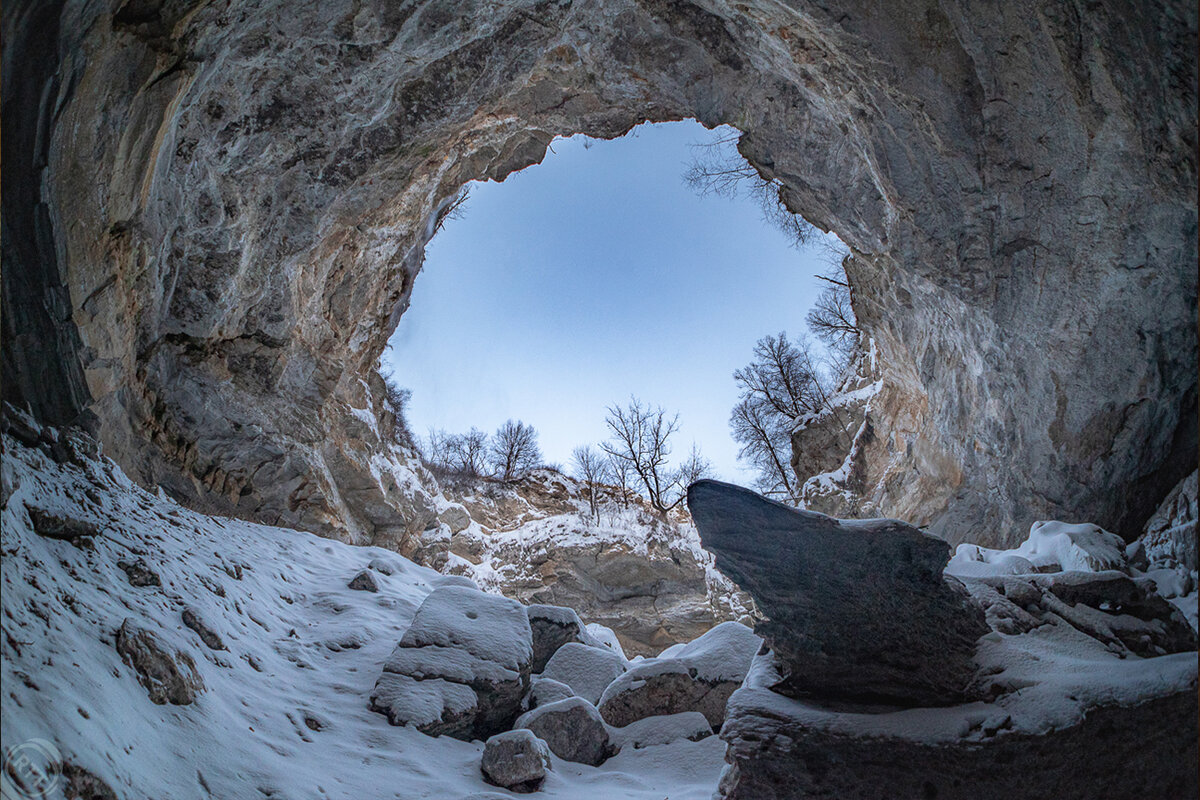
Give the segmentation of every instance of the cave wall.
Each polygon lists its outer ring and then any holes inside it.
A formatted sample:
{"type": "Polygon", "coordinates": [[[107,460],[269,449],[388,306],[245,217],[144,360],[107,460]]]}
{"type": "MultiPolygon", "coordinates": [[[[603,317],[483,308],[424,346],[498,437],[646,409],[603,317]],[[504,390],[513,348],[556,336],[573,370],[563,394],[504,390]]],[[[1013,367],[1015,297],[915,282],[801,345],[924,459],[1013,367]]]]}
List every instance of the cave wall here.
{"type": "Polygon", "coordinates": [[[978,2],[675,2],[671,0],[580,2],[332,0],[303,4],[274,0],[65,0],[52,33],[28,1],[4,4],[4,86],[43,86],[38,102],[5,94],[5,162],[22,166],[22,192],[4,194],[4,396],[51,417],[91,415],[108,454],[133,474],[199,507],[358,541],[393,543],[420,531],[432,519],[429,482],[410,457],[381,438],[381,387],[368,376],[409,299],[438,212],[468,179],[502,177],[541,159],[555,134],[619,135],[639,122],[692,118],[742,129],[741,151],[761,172],[783,180],[789,205],[852,246],[855,312],[876,344],[885,385],[875,403],[865,506],[921,524],[950,539],[1012,544],[1036,518],[1088,519],[1131,533],[1196,461],[1196,8],[1187,2],[998,4],[978,2]],[[8,328],[23,313],[44,327],[33,341],[8,328]],[[46,223],[30,224],[33,202],[46,223]]]}

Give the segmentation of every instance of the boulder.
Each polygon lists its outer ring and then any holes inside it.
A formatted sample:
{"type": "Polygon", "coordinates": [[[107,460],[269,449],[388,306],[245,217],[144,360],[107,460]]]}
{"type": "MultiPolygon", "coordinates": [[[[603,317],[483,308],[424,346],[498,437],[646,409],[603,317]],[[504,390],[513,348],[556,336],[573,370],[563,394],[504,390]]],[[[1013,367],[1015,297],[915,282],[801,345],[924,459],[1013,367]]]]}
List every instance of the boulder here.
{"type": "Polygon", "coordinates": [[[531,668],[534,673],[541,673],[550,659],[559,648],[570,641],[584,644],[597,644],[587,631],[585,625],[573,609],[564,607],[540,604],[533,604],[526,607],[533,638],[533,659],[531,668]]]}
{"type": "Polygon", "coordinates": [[[489,783],[520,793],[536,791],[544,780],[547,771],[551,768],[550,751],[547,744],[527,729],[517,729],[494,735],[486,741],[481,759],[481,772],[489,783]]]}
{"type": "Polygon", "coordinates": [[[546,742],[553,753],[566,761],[598,766],[616,752],[603,719],[595,707],[582,698],[573,697],[539,707],[522,715],[516,722],[514,727],[527,729],[546,742]]]}
{"type": "Polygon", "coordinates": [[[364,569],[355,575],[355,576],[348,584],[348,588],[359,591],[378,592],[378,585],[374,576],[370,570],[364,569]]]}
{"type": "Polygon", "coordinates": [[[393,725],[412,725],[431,735],[444,734],[466,740],[483,739],[510,728],[529,685],[532,638],[524,608],[517,602],[464,586],[441,586],[430,593],[415,614],[412,623],[386,663],[371,698],[371,708],[385,714],[393,725]]]}
{"type": "Polygon", "coordinates": [[[123,661],[135,671],[138,681],[147,691],[152,702],[158,704],[189,705],[204,687],[193,660],[188,654],[177,651],[173,653],[150,631],[137,625],[127,618],[115,635],[115,646],[123,661]]]}
{"type": "Polygon", "coordinates": [[[976,668],[972,660],[978,638],[989,631],[983,615],[957,580],[942,576],[951,551],[947,543],[896,520],[841,521],[818,513],[798,511],[737,486],[704,479],[689,486],[687,501],[705,547],[715,555],[717,567],[751,596],[767,619],[756,627],[782,665],[775,690],[786,695],[820,697],[826,702],[909,705],[947,705],[964,699],[976,668]]]}
{"type": "Polygon", "coordinates": [[[556,680],[534,675],[531,679],[530,689],[522,700],[522,711],[526,711],[561,700],[576,696],[574,691],[569,686],[556,680]]]}
{"type": "Polygon", "coordinates": [[[615,679],[626,671],[626,660],[608,648],[592,646],[571,642],[560,647],[543,670],[542,676],[566,684],[576,695],[596,704],[605,690],[615,679]]]}
{"type": "Polygon", "coordinates": [[[725,707],[729,697],[742,682],[761,641],[750,629],[736,622],[725,622],[696,640],[674,650],[672,657],[644,660],[635,664],[605,689],[598,705],[604,720],[613,726],[625,726],[648,717],[694,711],[702,714],[713,730],[719,728],[725,717],[725,707]]]}
{"type": "Polygon", "coordinates": [[[627,748],[640,749],[651,746],[667,744],[681,740],[697,741],[713,734],[712,726],[704,715],[694,710],[675,714],[645,717],[624,727],[613,727],[610,732],[616,746],[623,751],[627,748]]]}

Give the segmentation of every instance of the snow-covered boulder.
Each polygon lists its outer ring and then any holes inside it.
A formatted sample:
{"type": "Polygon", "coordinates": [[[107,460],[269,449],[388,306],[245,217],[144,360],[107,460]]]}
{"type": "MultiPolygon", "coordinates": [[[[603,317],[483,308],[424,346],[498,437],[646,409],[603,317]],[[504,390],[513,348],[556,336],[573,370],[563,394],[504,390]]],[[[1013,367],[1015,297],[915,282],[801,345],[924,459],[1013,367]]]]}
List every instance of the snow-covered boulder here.
{"type": "Polygon", "coordinates": [[[550,659],[560,647],[569,642],[575,642],[583,644],[599,644],[588,632],[578,614],[572,608],[540,604],[534,604],[526,607],[533,638],[533,657],[531,669],[533,673],[541,673],[550,659]]]}
{"type": "Polygon", "coordinates": [[[587,634],[602,646],[606,647],[617,653],[623,658],[628,658],[619,638],[613,630],[607,626],[599,623],[587,623],[586,628],[587,634]]]}
{"type": "Polygon", "coordinates": [[[567,685],[562,682],[534,674],[531,678],[530,688],[522,701],[521,711],[526,711],[561,700],[576,696],[575,692],[567,685]]]}
{"type": "Polygon", "coordinates": [[[673,657],[645,660],[635,664],[605,689],[597,706],[607,723],[620,727],[651,716],[670,715],[696,710],[704,715],[714,730],[724,721],[726,701],[743,680],[761,641],[748,627],[735,622],[725,622],[693,641],[676,650],[673,657]]]}
{"type": "Polygon", "coordinates": [[[560,647],[543,670],[542,676],[566,684],[576,695],[596,704],[608,685],[626,671],[626,660],[608,648],[597,647],[571,642],[560,647]]]}
{"type": "Polygon", "coordinates": [[[610,729],[614,743],[622,750],[629,748],[636,749],[667,744],[684,739],[696,741],[713,735],[712,727],[703,714],[695,711],[688,711],[675,714],[646,717],[623,727],[610,729]]]}
{"type": "Polygon", "coordinates": [[[444,734],[463,739],[485,738],[509,728],[529,684],[532,638],[524,607],[512,600],[464,586],[442,586],[428,594],[394,652],[386,662],[371,699],[371,708],[387,715],[391,724],[408,724],[433,735],[444,734]]]}
{"type": "Polygon", "coordinates": [[[547,743],[554,754],[564,760],[596,766],[602,763],[615,753],[616,749],[610,739],[608,729],[594,705],[581,698],[573,697],[539,707],[521,716],[515,723],[515,728],[527,728],[547,743]]]}
{"type": "Polygon", "coordinates": [[[1083,571],[1096,572],[1108,570],[1124,571],[1127,567],[1126,546],[1120,537],[1091,523],[1073,524],[1056,521],[1038,521],[1032,525],[1026,541],[1013,550],[996,550],[967,543],[959,545],[945,571],[958,577],[984,577],[1008,574],[1059,571],[1083,571]]]}
{"type": "Polygon", "coordinates": [[[486,742],[481,759],[481,772],[489,783],[520,793],[536,791],[545,779],[546,773],[551,767],[550,752],[547,744],[527,729],[516,729],[491,736],[486,742]]]}

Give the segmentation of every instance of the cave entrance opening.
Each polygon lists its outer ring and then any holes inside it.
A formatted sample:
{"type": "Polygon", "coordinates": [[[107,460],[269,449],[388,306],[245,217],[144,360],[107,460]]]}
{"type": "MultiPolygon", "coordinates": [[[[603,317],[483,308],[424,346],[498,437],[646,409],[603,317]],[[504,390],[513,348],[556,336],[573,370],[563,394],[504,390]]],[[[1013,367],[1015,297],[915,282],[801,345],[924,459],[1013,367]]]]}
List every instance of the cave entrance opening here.
{"type": "MultiPolygon", "coordinates": [[[[619,139],[599,140],[580,135],[554,140],[541,164],[510,175],[502,182],[472,183],[465,203],[447,220],[427,247],[425,264],[414,283],[412,304],[401,319],[380,364],[396,385],[412,392],[405,409],[409,425],[427,456],[435,433],[462,434],[474,427],[489,434],[511,418],[535,427],[545,463],[569,468],[573,448],[607,439],[606,407],[636,398],[680,415],[673,456],[683,459],[695,443],[719,479],[751,484],[754,470],[738,459],[739,444],[730,436],[730,414],[739,397],[732,373],[750,361],[756,342],[767,335],[804,333],[807,313],[828,283],[816,276],[838,269],[846,248],[838,239],[808,226],[801,244],[774,187],[763,183],[736,150],[737,130],[725,126],[711,131],[691,120],[640,125],[619,139]],[[722,179],[726,168],[738,170],[746,185],[722,179]]],[[[829,355],[818,340],[816,352],[829,355]]]]}

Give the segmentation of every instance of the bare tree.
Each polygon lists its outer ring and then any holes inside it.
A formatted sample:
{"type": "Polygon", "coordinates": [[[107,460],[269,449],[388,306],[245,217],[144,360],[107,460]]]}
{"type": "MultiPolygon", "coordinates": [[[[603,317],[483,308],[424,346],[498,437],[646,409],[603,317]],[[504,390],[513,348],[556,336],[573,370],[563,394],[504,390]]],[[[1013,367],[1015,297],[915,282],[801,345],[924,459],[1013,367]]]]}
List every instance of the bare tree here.
{"type": "Polygon", "coordinates": [[[816,228],[799,215],[789,210],[784,199],[782,184],[777,180],[764,177],[742,156],[736,146],[743,135],[735,133],[731,135],[721,135],[709,142],[694,145],[694,157],[684,176],[685,182],[702,196],[711,194],[731,198],[742,196],[750,199],[759,205],[764,222],[782,231],[793,246],[800,246],[808,243],[815,236],[816,228]]]}
{"type": "Polygon", "coordinates": [[[608,473],[620,492],[620,501],[623,508],[628,511],[630,505],[630,501],[633,494],[633,483],[636,478],[633,470],[629,462],[622,458],[615,457],[606,451],[605,456],[608,473]]]}
{"type": "Polygon", "coordinates": [[[490,461],[494,476],[505,482],[517,480],[524,477],[542,461],[542,455],[537,443],[537,432],[532,426],[510,419],[498,428],[490,443],[490,461]]]}
{"type": "Polygon", "coordinates": [[[572,461],[577,479],[583,481],[588,494],[589,507],[593,518],[599,523],[599,501],[598,492],[599,488],[609,477],[609,463],[602,454],[589,445],[575,447],[572,453],[572,461]]]}
{"type": "MultiPolygon", "coordinates": [[[[790,341],[785,331],[775,336],[767,335],[756,343],[752,363],[734,372],[734,378],[740,390],[739,401],[732,411],[730,423],[734,439],[742,446],[738,455],[759,470],[756,485],[765,492],[781,496],[792,502],[796,501],[799,488],[790,468],[790,432],[801,417],[827,409],[837,414],[830,401],[830,378],[820,370],[813,355],[811,344],[804,335],[790,341]]],[[[848,447],[852,442],[846,432],[848,447]]]]}
{"type": "Polygon", "coordinates": [[[467,433],[449,437],[446,444],[449,466],[463,476],[473,478],[482,477],[486,472],[489,443],[487,434],[473,426],[467,433]]]}
{"type": "Polygon", "coordinates": [[[406,410],[413,392],[409,389],[399,387],[391,376],[382,376],[385,389],[384,404],[391,416],[385,416],[384,423],[388,437],[394,443],[407,447],[415,447],[416,439],[412,433],[408,423],[406,410]]]}
{"type": "Polygon", "coordinates": [[[794,504],[798,501],[798,489],[796,477],[790,466],[791,452],[790,426],[787,422],[788,418],[772,413],[760,403],[756,403],[747,398],[742,398],[732,411],[730,422],[734,439],[741,444],[737,457],[749,463],[759,471],[754,482],[757,489],[767,496],[778,497],[794,504]]]}
{"type": "Polygon", "coordinates": [[[449,449],[449,444],[452,437],[443,430],[430,427],[425,443],[424,456],[428,465],[438,470],[451,470],[451,457],[449,449]]]}
{"type": "Polygon", "coordinates": [[[815,276],[826,284],[818,296],[806,319],[810,329],[832,352],[836,372],[840,372],[851,359],[859,346],[860,336],[852,303],[852,289],[846,278],[842,258],[830,262],[825,271],[815,276]]]}
{"type": "Polygon", "coordinates": [[[441,231],[448,220],[455,219],[462,219],[465,215],[465,207],[470,195],[470,185],[463,188],[438,212],[434,228],[434,235],[441,231]]]}
{"type": "Polygon", "coordinates": [[[663,407],[653,408],[644,404],[633,397],[627,407],[609,406],[606,421],[613,438],[600,446],[616,462],[622,462],[634,473],[644,489],[651,507],[664,518],[684,499],[686,486],[680,483],[685,477],[684,471],[669,469],[668,460],[671,452],[670,438],[678,429],[678,414],[668,417],[663,407]]]}
{"type": "Polygon", "coordinates": [[[680,487],[685,493],[688,486],[696,481],[711,476],[711,462],[703,457],[695,443],[693,443],[689,456],[679,467],[677,471],[677,480],[680,487]]]}

